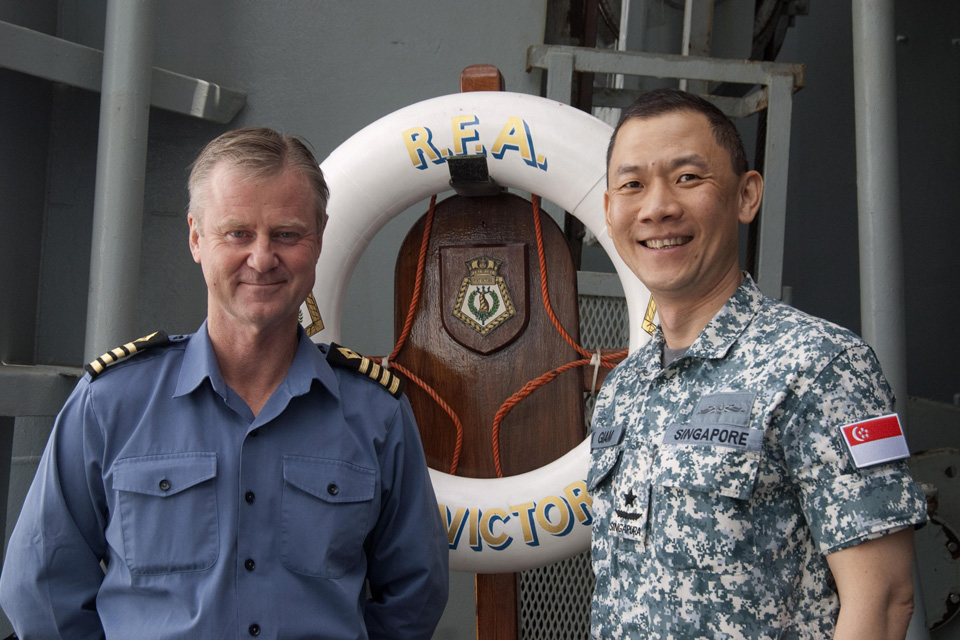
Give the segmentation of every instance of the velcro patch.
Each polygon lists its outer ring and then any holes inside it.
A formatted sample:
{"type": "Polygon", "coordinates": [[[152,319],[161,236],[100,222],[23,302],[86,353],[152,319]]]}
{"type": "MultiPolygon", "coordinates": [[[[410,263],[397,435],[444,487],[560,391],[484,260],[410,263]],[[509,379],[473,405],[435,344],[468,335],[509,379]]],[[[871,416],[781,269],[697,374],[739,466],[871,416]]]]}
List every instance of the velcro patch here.
{"type": "Polygon", "coordinates": [[[667,427],[660,442],[661,446],[675,446],[684,445],[722,447],[732,448],[743,451],[758,451],[762,448],[763,438],[763,430],[719,424],[712,424],[704,425],[700,424],[680,425],[673,424],[667,427]]]}
{"type": "Polygon", "coordinates": [[[909,450],[897,414],[887,415],[850,424],[840,427],[840,431],[857,468],[862,468],[909,457],[909,450]]]}
{"type": "Polygon", "coordinates": [[[696,408],[690,418],[690,422],[703,425],[710,424],[720,424],[744,427],[749,423],[750,411],[757,394],[756,392],[722,392],[703,396],[699,401],[696,408]]]}
{"type": "Polygon", "coordinates": [[[618,445],[622,442],[624,433],[624,425],[596,430],[593,433],[591,439],[591,450],[594,450],[618,445]]]}

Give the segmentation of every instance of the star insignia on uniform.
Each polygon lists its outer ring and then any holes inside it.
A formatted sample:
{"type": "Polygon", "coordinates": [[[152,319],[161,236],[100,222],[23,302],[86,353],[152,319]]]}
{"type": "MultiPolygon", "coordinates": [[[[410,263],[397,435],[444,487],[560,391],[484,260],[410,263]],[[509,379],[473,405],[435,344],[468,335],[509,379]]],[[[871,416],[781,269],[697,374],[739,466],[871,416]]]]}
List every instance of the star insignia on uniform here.
{"type": "Polygon", "coordinates": [[[627,506],[632,506],[634,503],[637,497],[633,492],[631,488],[628,492],[623,495],[627,506]]]}

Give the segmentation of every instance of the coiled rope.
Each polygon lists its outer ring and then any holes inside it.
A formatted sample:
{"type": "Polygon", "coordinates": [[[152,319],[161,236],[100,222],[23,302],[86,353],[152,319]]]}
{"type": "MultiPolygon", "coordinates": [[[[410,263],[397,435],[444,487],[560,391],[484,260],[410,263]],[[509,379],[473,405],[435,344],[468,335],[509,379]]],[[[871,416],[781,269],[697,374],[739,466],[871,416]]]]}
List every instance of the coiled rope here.
{"type": "MultiPolygon", "coordinates": [[[[627,349],[602,355],[599,351],[591,353],[576,343],[565,330],[553,311],[549,296],[545,253],[542,232],[540,202],[539,196],[532,195],[533,214],[536,236],[542,299],[544,307],[552,323],[563,339],[584,358],[573,361],[551,370],[530,381],[505,401],[495,414],[492,432],[492,446],[497,477],[503,477],[501,462],[499,436],[502,421],[513,408],[537,389],[545,385],[564,372],[580,366],[589,365],[611,368],[627,354],[627,349]]],[[[450,470],[451,476],[456,474],[463,443],[463,425],[456,413],[439,395],[432,387],[395,360],[410,333],[421,293],[428,245],[432,230],[436,200],[436,194],[431,199],[419,252],[414,290],[402,332],[390,356],[383,359],[383,366],[395,369],[426,392],[451,417],[456,429],[456,442],[450,470]]]]}

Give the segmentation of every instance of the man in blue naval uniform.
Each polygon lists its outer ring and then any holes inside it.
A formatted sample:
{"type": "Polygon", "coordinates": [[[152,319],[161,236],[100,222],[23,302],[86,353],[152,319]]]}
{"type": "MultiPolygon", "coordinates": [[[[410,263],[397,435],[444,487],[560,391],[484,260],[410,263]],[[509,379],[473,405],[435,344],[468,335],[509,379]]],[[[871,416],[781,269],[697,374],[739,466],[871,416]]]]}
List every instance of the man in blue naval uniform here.
{"type": "Polygon", "coordinates": [[[707,101],[673,89],[644,94],[626,111],[610,143],[605,207],[607,227],[620,256],[653,294],[661,321],[650,342],[629,356],[607,379],[596,404],[589,479],[595,517],[591,558],[597,578],[591,617],[591,636],[604,639],[903,639],[912,611],[912,530],[926,518],[924,498],[898,459],[907,451],[893,409],[893,396],[871,349],[852,333],[764,296],[738,266],[737,224],[750,222],[758,210],[764,185],[758,172],[748,171],[740,137],[728,119],[707,101]],[[862,441],[882,422],[884,438],[863,446],[846,444],[844,427],[856,429],[862,441]]]}
{"type": "Polygon", "coordinates": [[[0,583],[0,601],[20,638],[197,639],[239,638],[430,639],[447,599],[448,572],[446,540],[410,406],[386,373],[379,384],[348,366],[362,361],[348,349],[315,346],[299,326],[297,310],[312,288],[326,215],[327,189],[315,159],[300,141],[265,128],[229,132],[209,144],[194,165],[190,180],[190,247],[208,286],[208,317],[195,335],[169,338],[159,333],[104,355],[92,364],[60,413],[9,545],[0,583]],[[108,368],[108,362],[136,350],[141,352],[108,368]]]}

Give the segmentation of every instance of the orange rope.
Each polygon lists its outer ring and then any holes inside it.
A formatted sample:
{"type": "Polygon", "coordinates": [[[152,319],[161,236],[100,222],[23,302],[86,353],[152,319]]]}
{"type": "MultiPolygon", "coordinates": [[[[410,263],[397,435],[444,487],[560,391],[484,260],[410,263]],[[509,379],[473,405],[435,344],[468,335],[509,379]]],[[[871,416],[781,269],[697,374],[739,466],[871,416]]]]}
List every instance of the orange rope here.
{"type": "MultiPolygon", "coordinates": [[[[498,477],[503,477],[501,464],[499,436],[502,421],[513,407],[540,387],[545,385],[567,370],[591,363],[593,355],[575,342],[564,329],[554,313],[549,297],[545,255],[540,218],[539,196],[532,194],[534,221],[536,234],[542,297],[544,307],[554,326],[567,343],[586,358],[568,363],[550,371],[529,382],[522,388],[507,399],[501,406],[494,418],[492,434],[492,441],[495,469],[498,477]]],[[[611,368],[627,354],[627,349],[600,356],[600,366],[611,368]]]]}
{"type": "MultiPolygon", "coordinates": [[[[554,326],[567,343],[581,355],[589,359],[594,355],[577,344],[573,340],[564,329],[553,311],[549,296],[547,278],[546,260],[542,234],[541,215],[539,204],[539,196],[532,194],[534,217],[540,274],[542,298],[545,309],[554,326]]],[[[614,366],[613,362],[623,358],[628,350],[624,350],[601,356],[602,366],[608,366],[604,362],[611,363],[608,368],[614,366]]]]}
{"type": "MultiPolygon", "coordinates": [[[[536,233],[542,300],[547,314],[556,329],[566,342],[585,358],[568,363],[550,371],[527,383],[503,403],[494,418],[492,437],[495,469],[498,477],[503,477],[500,454],[499,433],[503,419],[518,403],[565,371],[591,363],[593,355],[575,342],[564,329],[553,311],[549,296],[545,254],[540,216],[539,197],[533,194],[534,221],[536,233]]],[[[432,229],[436,199],[435,194],[431,199],[418,259],[417,271],[413,295],[403,329],[395,347],[387,360],[390,366],[421,388],[450,416],[456,428],[456,441],[450,474],[456,474],[463,443],[463,425],[453,409],[439,395],[432,387],[409,370],[394,361],[403,346],[411,331],[422,288],[427,250],[432,229]]],[[[600,356],[600,366],[611,368],[626,355],[627,349],[600,356]]]]}
{"type": "Polygon", "coordinates": [[[411,302],[402,332],[388,360],[392,362],[402,348],[411,330],[416,309],[418,305],[423,283],[425,262],[435,211],[436,193],[431,198],[420,248],[418,259],[414,290],[411,302]]]}
{"type": "Polygon", "coordinates": [[[501,406],[494,418],[492,435],[494,460],[495,467],[498,479],[503,477],[500,454],[499,432],[503,420],[512,408],[538,388],[548,383],[565,371],[590,363],[590,359],[582,359],[565,364],[544,374],[526,383],[523,388],[508,398],[501,406]]]}
{"type": "Polygon", "coordinates": [[[419,386],[434,399],[437,403],[450,417],[454,422],[457,434],[453,458],[450,471],[450,475],[455,475],[457,470],[458,464],[463,442],[463,427],[461,422],[455,412],[439,395],[433,388],[410,371],[398,363],[392,362],[391,366],[419,386]]]}
{"type": "Polygon", "coordinates": [[[394,360],[402,348],[412,329],[413,322],[421,293],[424,276],[426,256],[434,218],[436,199],[435,193],[431,199],[427,216],[418,259],[417,270],[413,295],[403,329],[395,347],[387,360],[391,367],[395,369],[422,389],[447,413],[454,423],[456,430],[456,442],[450,470],[450,475],[455,475],[457,470],[463,442],[463,427],[462,423],[454,411],[439,395],[431,386],[394,360]]]}

